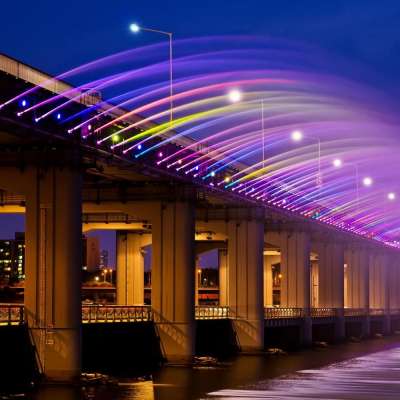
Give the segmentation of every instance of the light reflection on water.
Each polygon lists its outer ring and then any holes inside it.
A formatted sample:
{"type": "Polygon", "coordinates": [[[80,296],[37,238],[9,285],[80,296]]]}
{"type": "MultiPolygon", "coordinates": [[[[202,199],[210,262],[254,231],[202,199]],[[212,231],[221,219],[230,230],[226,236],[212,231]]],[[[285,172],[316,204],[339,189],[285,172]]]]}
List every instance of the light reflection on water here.
{"type": "Polygon", "coordinates": [[[224,400],[233,399],[300,399],[305,400],[309,399],[350,400],[370,400],[374,399],[387,400],[400,398],[400,348],[380,352],[339,363],[320,369],[303,370],[285,377],[261,382],[248,389],[241,389],[233,390],[227,389],[214,392],[209,394],[211,398],[224,400]]]}
{"type": "Polygon", "coordinates": [[[363,400],[374,399],[384,400],[391,399],[400,399],[400,345],[398,336],[379,340],[373,340],[360,343],[349,343],[330,347],[326,349],[299,351],[286,356],[277,357],[253,356],[241,356],[228,362],[218,369],[165,367],[154,373],[153,381],[139,382],[127,379],[121,380],[114,386],[87,387],[84,391],[80,388],[55,386],[43,387],[33,396],[33,400],[191,400],[206,399],[210,400],[239,399],[339,399],[363,400]]]}

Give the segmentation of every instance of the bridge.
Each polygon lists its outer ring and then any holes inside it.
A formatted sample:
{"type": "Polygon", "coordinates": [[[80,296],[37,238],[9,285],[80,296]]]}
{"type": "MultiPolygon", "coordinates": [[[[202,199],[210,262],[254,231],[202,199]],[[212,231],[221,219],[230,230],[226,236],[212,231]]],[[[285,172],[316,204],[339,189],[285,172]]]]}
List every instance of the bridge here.
{"type": "MultiPolygon", "coordinates": [[[[67,108],[75,114],[89,109],[94,121],[98,108],[91,109],[99,100],[92,94],[77,96],[72,87],[22,63],[2,55],[0,59],[0,165],[1,213],[24,213],[26,218],[26,273],[24,305],[4,305],[0,307],[0,325],[28,323],[47,377],[70,380],[80,374],[81,347],[80,334],[82,324],[154,321],[168,360],[187,360],[193,358],[196,333],[196,320],[230,319],[243,351],[261,351],[271,329],[280,326],[299,326],[302,344],[310,345],[313,339],[313,326],[323,323],[332,323],[336,340],[345,338],[347,323],[359,320],[361,336],[369,336],[374,320],[381,323],[383,334],[393,330],[400,312],[400,267],[398,250],[385,240],[378,241],[342,226],[322,221],[273,202],[263,202],[217,184],[213,185],[159,164],[157,153],[144,161],[100,144],[99,135],[68,135],[55,119],[40,121],[29,113],[19,114],[19,101],[6,103],[22,92],[29,94],[30,101],[45,101],[55,95],[69,100],[67,108]],[[81,234],[92,229],[117,229],[117,306],[82,306],[80,296],[81,234]],[[211,249],[219,249],[219,305],[207,307],[196,304],[195,256],[211,249]],[[152,244],[152,275],[151,306],[144,306],[144,264],[142,248],[152,244]]],[[[188,158],[193,151],[207,158],[207,150],[195,147],[195,141],[178,136],[168,141],[168,150],[186,149],[188,158]]],[[[122,113],[101,103],[101,123],[108,124],[122,113]]],[[[137,122],[138,116],[130,115],[119,124],[137,122]]],[[[171,135],[170,131],[153,139],[153,145],[171,135]]],[[[227,171],[233,176],[242,166],[236,163],[227,171]]],[[[100,132],[103,138],[111,133],[100,132]]]]}

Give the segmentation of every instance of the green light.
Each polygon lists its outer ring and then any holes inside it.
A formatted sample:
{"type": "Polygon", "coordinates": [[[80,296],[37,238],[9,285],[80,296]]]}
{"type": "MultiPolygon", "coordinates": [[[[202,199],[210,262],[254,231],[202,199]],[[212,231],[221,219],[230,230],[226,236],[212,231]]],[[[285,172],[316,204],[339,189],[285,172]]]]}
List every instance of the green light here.
{"type": "Polygon", "coordinates": [[[113,135],[112,138],[113,143],[116,143],[120,141],[120,137],[117,133],[116,135],[113,135]]]}

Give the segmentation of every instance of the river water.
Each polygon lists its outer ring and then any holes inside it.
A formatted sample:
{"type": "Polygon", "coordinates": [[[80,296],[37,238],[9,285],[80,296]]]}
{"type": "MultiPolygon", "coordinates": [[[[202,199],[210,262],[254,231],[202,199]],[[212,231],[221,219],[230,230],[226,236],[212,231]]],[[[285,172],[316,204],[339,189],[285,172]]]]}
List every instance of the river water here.
{"type": "Polygon", "coordinates": [[[217,367],[205,368],[164,367],[154,375],[152,380],[140,382],[128,379],[120,380],[115,386],[88,388],[84,389],[71,387],[49,386],[42,388],[32,397],[36,400],[75,400],[82,399],[105,400],[183,400],[206,399],[210,400],[247,399],[318,399],[322,400],[347,399],[355,400],[362,399],[400,399],[400,338],[387,338],[333,346],[326,349],[303,351],[281,356],[242,355],[217,367]]]}

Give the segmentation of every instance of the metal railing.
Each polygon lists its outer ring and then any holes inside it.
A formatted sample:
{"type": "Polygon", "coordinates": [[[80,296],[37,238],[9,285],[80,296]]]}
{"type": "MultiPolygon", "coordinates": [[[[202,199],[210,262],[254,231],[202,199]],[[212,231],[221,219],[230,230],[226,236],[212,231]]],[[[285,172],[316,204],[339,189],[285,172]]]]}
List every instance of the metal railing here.
{"type": "Polygon", "coordinates": [[[314,308],[314,307],[310,309],[310,316],[313,318],[322,318],[333,317],[337,315],[337,310],[336,308],[320,307],[314,308]]]}
{"type": "Polygon", "coordinates": [[[20,304],[0,304],[0,325],[18,325],[24,323],[24,305],[20,304]]]}
{"type": "Polygon", "coordinates": [[[196,306],[195,309],[195,318],[198,319],[202,320],[207,319],[228,319],[230,316],[229,307],[225,306],[196,306]]]}
{"type": "Polygon", "coordinates": [[[380,316],[385,314],[385,310],[382,308],[373,308],[369,309],[369,315],[374,316],[380,316]]]}
{"type": "Polygon", "coordinates": [[[367,310],[364,308],[345,308],[344,311],[344,316],[349,316],[347,317],[353,316],[351,317],[358,316],[366,316],[367,314],[367,310]]]}
{"type": "Polygon", "coordinates": [[[302,318],[306,315],[303,308],[283,307],[266,307],[268,308],[264,308],[264,318],[267,319],[279,319],[298,318],[302,318]]]}
{"type": "Polygon", "coordinates": [[[82,305],[82,323],[111,323],[151,321],[153,320],[153,314],[150,306],[131,306],[109,305],[82,305]]]}

